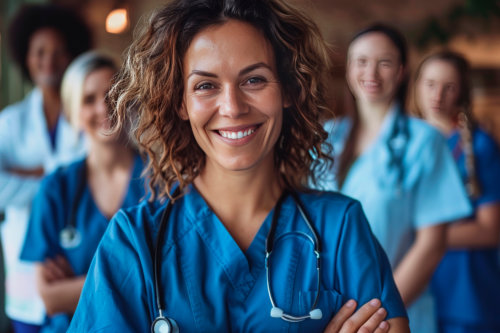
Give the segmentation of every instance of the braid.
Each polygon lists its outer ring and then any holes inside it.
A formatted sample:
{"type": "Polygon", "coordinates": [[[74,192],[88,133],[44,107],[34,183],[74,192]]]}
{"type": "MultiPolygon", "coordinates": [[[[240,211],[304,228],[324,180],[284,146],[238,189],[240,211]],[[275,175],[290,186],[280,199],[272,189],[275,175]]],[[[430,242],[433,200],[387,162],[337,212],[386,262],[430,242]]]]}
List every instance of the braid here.
{"type": "Polygon", "coordinates": [[[469,114],[471,112],[467,109],[465,109],[458,114],[458,129],[464,153],[465,161],[465,167],[467,175],[466,183],[465,183],[468,194],[473,198],[477,198],[481,194],[481,190],[477,176],[474,151],[473,148],[473,138],[474,124],[469,114]]]}

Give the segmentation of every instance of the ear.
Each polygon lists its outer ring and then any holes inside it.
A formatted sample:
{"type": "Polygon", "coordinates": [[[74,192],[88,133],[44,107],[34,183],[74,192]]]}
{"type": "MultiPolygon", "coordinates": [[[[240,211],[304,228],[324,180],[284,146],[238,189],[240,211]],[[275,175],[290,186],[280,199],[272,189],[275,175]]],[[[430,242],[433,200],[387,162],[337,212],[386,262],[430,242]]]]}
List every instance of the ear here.
{"type": "Polygon", "coordinates": [[[185,121],[188,121],[189,119],[188,113],[186,108],[185,105],[184,101],[183,100],[181,107],[178,112],[178,114],[181,119],[185,121]]]}

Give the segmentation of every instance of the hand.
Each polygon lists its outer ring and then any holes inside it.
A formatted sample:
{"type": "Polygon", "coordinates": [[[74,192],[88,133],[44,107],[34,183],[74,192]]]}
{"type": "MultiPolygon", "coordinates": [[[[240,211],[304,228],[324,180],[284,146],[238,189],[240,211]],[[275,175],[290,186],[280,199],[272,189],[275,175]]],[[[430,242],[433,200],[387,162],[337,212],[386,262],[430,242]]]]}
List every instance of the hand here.
{"type": "Polygon", "coordinates": [[[357,303],[353,300],[348,301],[333,318],[323,333],[352,333],[356,332],[371,333],[369,332],[378,333],[388,332],[389,328],[389,324],[384,320],[388,312],[382,307],[379,299],[374,299],[363,305],[360,309],[355,312],[357,303]]]}
{"type": "Polygon", "coordinates": [[[40,166],[36,168],[30,169],[16,168],[12,168],[8,169],[8,172],[12,173],[18,176],[31,177],[42,177],[44,174],[44,168],[40,166]]]}
{"type": "Polygon", "coordinates": [[[52,259],[48,258],[40,265],[41,269],[41,274],[44,280],[48,283],[60,280],[69,278],[74,276],[74,273],[67,259],[60,255],[59,255],[52,259]]]}

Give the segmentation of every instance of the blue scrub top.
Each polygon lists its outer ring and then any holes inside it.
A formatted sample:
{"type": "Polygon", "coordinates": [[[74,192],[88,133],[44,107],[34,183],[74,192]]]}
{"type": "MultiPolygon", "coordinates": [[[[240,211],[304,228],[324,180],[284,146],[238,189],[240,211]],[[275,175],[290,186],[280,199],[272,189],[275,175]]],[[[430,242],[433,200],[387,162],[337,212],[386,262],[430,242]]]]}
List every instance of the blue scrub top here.
{"type": "MultiPolygon", "coordinates": [[[[323,313],[323,319],[292,323],[270,317],[271,304],[266,287],[265,260],[265,243],[274,210],[267,217],[247,250],[243,252],[195,188],[191,184],[187,193],[173,205],[161,251],[161,287],[166,306],[163,313],[177,322],[181,332],[321,332],[345,301],[352,298],[363,304],[375,297],[380,298],[388,313],[388,318],[406,316],[405,309],[394,283],[391,270],[385,254],[373,236],[358,202],[336,193],[316,192],[299,195],[320,238],[322,263],[321,288],[318,304],[323,313]]],[[[149,332],[151,323],[158,316],[151,255],[165,204],[143,202],[138,206],[119,212],[110,223],[93,261],[69,332],[149,332]]],[[[300,233],[311,234],[292,199],[289,195],[283,203],[277,225],[275,243],[271,264],[272,287],[277,305],[287,312],[300,315],[308,313],[316,295],[316,269],[312,243],[300,233]]]]}
{"type": "MultiPolygon", "coordinates": [[[[394,104],[385,117],[379,135],[374,141],[353,163],[340,191],[360,201],[362,205],[374,234],[386,252],[393,269],[396,269],[413,244],[418,229],[455,220],[470,215],[472,209],[453,158],[444,138],[437,130],[422,120],[411,117],[399,118],[405,112],[398,109],[400,105],[394,104]],[[391,162],[390,146],[396,153],[401,153],[402,180],[399,175],[399,166],[391,162]],[[395,126],[402,126],[400,119],[406,119],[407,135],[401,129],[395,137],[391,135],[395,126]]],[[[434,312],[434,302],[429,290],[425,290],[422,294],[408,309],[411,332],[420,332],[431,333],[436,331],[436,320],[434,312]]],[[[352,123],[346,118],[339,122],[329,121],[324,127],[330,134],[328,140],[332,144],[335,154],[341,154],[352,123]]],[[[330,174],[322,175],[324,181],[319,185],[326,190],[338,189],[335,177],[336,170],[332,169],[330,174]]]]}
{"type": "MultiPolygon", "coordinates": [[[[98,209],[87,184],[83,188],[75,216],[76,228],[81,234],[81,243],[73,248],[65,248],[60,244],[59,237],[61,230],[66,227],[70,217],[70,212],[76,195],[78,184],[83,173],[85,158],[67,166],[58,169],[43,180],[40,190],[34,200],[27,233],[21,253],[21,259],[27,261],[42,262],[47,258],[53,258],[58,255],[64,256],[69,262],[76,276],[87,274],[92,259],[100,241],[108,225],[109,221],[98,209]]],[[[145,195],[145,186],[141,174],[144,164],[138,155],[135,159],[128,190],[121,206],[123,208],[137,204],[145,195]]],[[[41,332],[66,332],[71,317],[64,314],[48,317],[47,315],[41,332]]]]}
{"type": "MultiPolygon", "coordinates": [[[[439,320],[444,326],[444,332],[448,332],[445,327],[450,324],[466,325],[470,332],[482,332],[479,328],[486,330],[488,328],[493,332],[500,332],[500,314],[498,302],[500,298],[500,264],[498,251],[496,248],[475,250],[456,250],[448,251],[435,273],[432,283],[432,288],[437,300],[437,311],[439,320]]],[[[475,199],[470,199],[476,210],[483,205],[500,203],[500,150],[496,142],[483,131],[479,129],[473,133],[473,150],[475,155],[476,171],[482,195],[475,199]]],[[[455,133],[448,138],[449,147],[454,153],[462,178],[466,182],[467,172],[465,166],[465,157],[461,147],[459,133],[455,133]]]]}

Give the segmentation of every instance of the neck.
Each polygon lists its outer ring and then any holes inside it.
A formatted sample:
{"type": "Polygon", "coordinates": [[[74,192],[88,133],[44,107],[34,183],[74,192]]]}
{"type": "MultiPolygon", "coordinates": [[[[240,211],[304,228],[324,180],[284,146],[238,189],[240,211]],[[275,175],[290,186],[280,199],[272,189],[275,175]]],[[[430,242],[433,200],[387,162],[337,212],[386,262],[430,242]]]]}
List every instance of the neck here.
{"type": "Polygon", "coordinates": [[[381,103],[370,103],[363,101],[357,101],[357,107],[359,114],[361,124],[363,128],[380,128],[380,127],[392,104],[387,102],[381,103]]]}
{"type": "Polygon", "coordinates": [[[456,128],[456,127],[455,123],[448,119],[440,117],[434,117],[430,119],[428,119],[428,121],[431,125],[435,127],[445,136],[449,136],[456,128]]]}
{"type": "Polygon", "coordinates": [[[89,168],[100,173],[110,174],[117,169],[124,169],[128,170],[134,162],[134,151],[129,147],[121,143],[111,144],[102,144],[91,141],[87,158],[87,164],[89,168]]]}
{"type": "Polygon", "coordinates": [[[355,151],[355,155],[360,155],[375,141],[379,134],[383,123],[391,105],[386,103],[368,103],[358,102],[357,105],[359,117],[359,128],[357,132],[357,137],[355,151]]]}
{"type": "Polygon", "coordinates": [[[60,114],[61,108],[61,101],[59,93],[57,89],[49,88],[40,89],[43,97],[43,109],[47,124],[48,129],[51,130],[56,126],[57,120],[60,114]]]}
{"type": "Polygon", "coordinates": [[[207,160],[206,165],[201,174],[195,179],[194,184],[205,200],[229,231],[241,248],[246,249],[250,244],[254,236],[269,213],[275,205],[283,190],[283,186],[279,183],[272,154],[271,156],[251,170],[239,171],[228,171],[207,160]]]}

